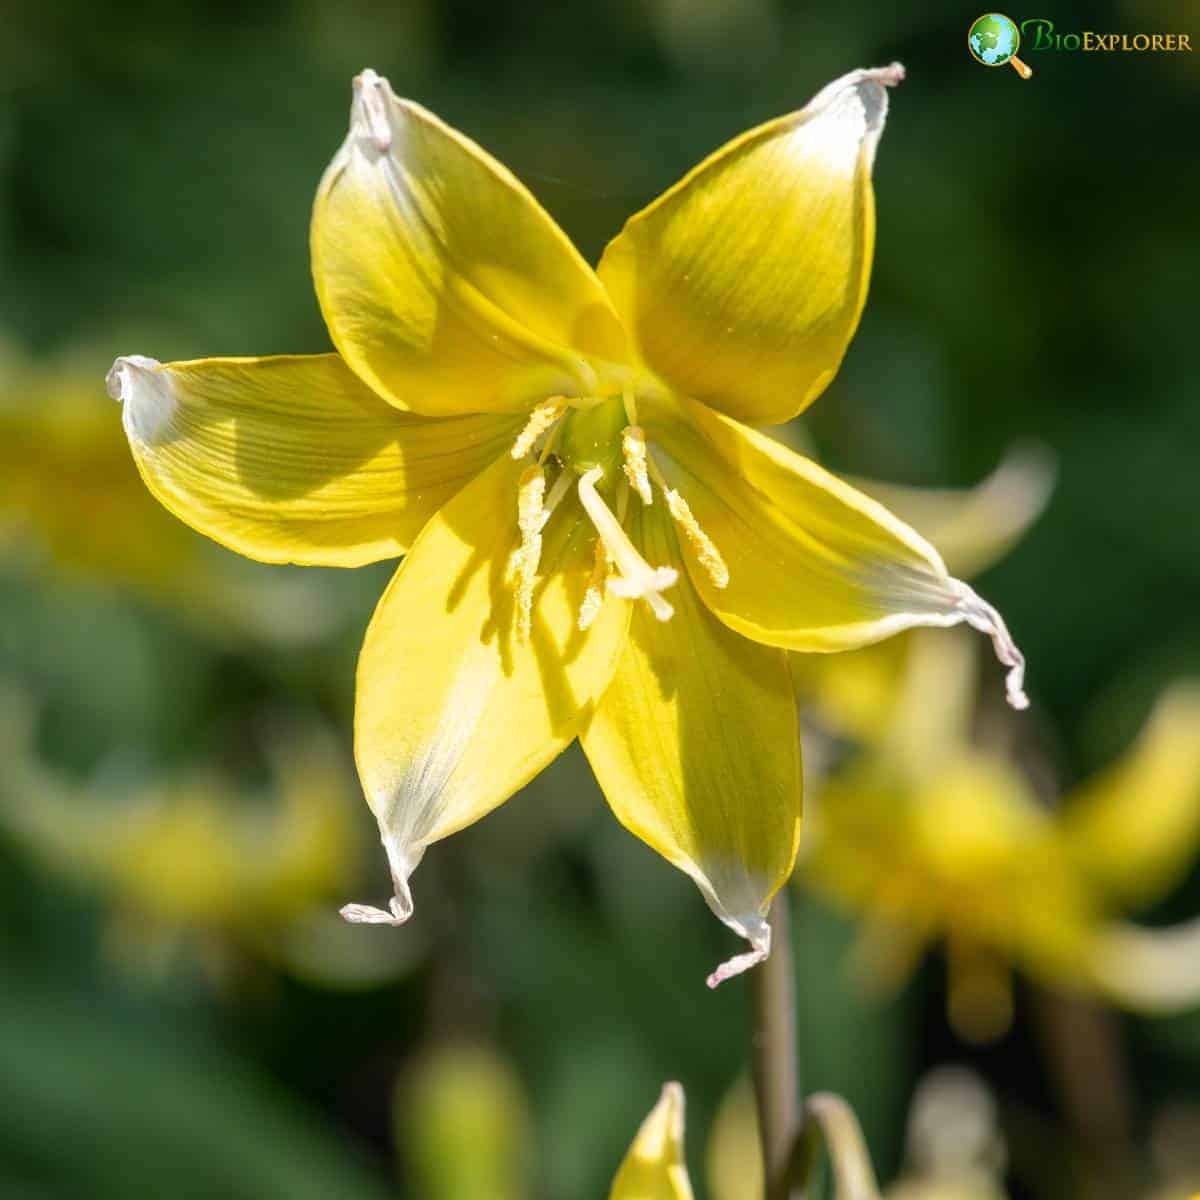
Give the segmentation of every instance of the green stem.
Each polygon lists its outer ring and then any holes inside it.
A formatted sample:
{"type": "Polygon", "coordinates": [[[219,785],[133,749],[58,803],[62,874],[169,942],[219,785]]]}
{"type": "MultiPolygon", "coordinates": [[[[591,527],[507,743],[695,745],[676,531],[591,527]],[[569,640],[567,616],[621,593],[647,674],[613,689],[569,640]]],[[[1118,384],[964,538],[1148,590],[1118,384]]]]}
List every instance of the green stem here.
{"type": "Polygon", "coordinates": [[[787,885],[774,898],[769,915],[772,932],[772,949],[767,961],[750,973],[753,999],[753,1071],[764,1172],[766,1200],[789,1200],[790,1160],[800,1129],[799,1083],[797,1057],[793,955],[789,897],[787,885]]]}

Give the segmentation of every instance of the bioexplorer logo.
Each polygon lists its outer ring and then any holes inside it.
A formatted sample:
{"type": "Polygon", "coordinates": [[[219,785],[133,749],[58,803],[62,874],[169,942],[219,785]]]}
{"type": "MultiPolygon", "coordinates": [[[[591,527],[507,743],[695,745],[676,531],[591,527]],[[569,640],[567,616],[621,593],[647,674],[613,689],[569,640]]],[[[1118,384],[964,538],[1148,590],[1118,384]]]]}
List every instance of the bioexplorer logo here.
{"type": "Polygon", "coordinates": [[[987,13],[974,20],[968,32],[967,44],[971,54],[981,64],[989,67],[1011,65],[1023,79],[1028,80],[1033,74],[1033,70],[1016,55],[1022,41],[1017,23],[1002,13],[987,13]]]}
{"type": "Polygon", "coordinates": [[[1042,51],[1095,53],[1157,53],[1192,52],[1191,35],[1185,32],[1153,33],[1104,32],[1092,30],[1059,30],[1052,19],[1041,17],[1027,18],[1017,22],[1002,13],[985,13],[974,21],[968,31],[967,44],[971,55],[981,64],[989,67],[1011,65],[1024,80],[1032,77],[1033,69],[1017,55],[1023,43],[1027,54],[1042,51]]]}

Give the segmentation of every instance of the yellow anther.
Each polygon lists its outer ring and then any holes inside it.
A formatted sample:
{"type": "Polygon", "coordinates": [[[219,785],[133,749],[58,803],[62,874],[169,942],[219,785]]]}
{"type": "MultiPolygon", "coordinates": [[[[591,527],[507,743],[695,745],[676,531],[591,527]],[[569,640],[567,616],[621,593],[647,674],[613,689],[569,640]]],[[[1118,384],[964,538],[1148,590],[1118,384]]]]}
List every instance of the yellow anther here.
{"type": "Polygon", "coordinates": [[[609,558],[603,539],[596,538],[593,568],[578,616],[578,628],[584,632],[594,623],[603,603],[609,570],[609,558]]]}
{"type": "Polygon", "coordinates": [[[534,466],[523,473],[518,486],[518,525],[521,536],[521,545],[516,553],[517,613],[518,635],[527,640],[531,633],[533,593],[542,547],[542,532],[546,516],[544,506],[546,483],[541,468],[534,466]]]}
{"type": "Polygon", "coordinates": [[[670,514],[677,525],[683,532],[696,554],[698,560],[716,587],[722,589],[728,585],[730,574],[722,556],[709,536],[700,525],[683,496],[675,489],[671,488],[654,459],[650,457],[648,461],[649,472],[653,479],[663,491],[670,514]]]}
{"type": "Polygon", "coordinates": [[[622,435],[623,466],[625,475],[634,491],[638,494],[644,504],[651,505],[653,498],[647,463],[647,449],[643,430],[639,426],[631,425],[625,428],[622,435]]]}
{"type": "Polygon", "coordinates": [[[538,404],[533,410],[511,449],[511,455],[514,460],[520,460],[532,451],[538,439],[562,417],[568,406],[565,397],[553,397],[538,404]]]}
{"type": "Polygon", "coordinates": [[[697,558],[716,588],[724,589],[729,583],[729,570],[712,540],[699,524],[683,496],[675,489],[665,489],[665,496],[669,512],[692,546],[697,558]]]}

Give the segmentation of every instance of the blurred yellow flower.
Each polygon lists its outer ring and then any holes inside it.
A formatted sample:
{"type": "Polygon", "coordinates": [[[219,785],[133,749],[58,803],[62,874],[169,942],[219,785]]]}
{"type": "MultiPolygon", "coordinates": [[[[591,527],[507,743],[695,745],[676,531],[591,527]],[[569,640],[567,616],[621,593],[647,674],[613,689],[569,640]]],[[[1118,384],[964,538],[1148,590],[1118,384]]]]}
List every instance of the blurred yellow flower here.
{"type": "Polygon", "coordinates": [[[453,1044],[430,1050],[397,1087],[394,1110],[398,1142],[415,1194],[426,1200],[523,1200],[528,1194],[532,1122],[528,1102],[518,1075],[504,1058],[483,1045],[453,1044]]]}
{"type": "Polygon", "coordinates": [[[356,758],[393,872],[394,894],[387,909],[348,905],[349,920],[402,923],[413,911],[408,879],[430,844],[473,822],[512,795],[578,736],[617,818],[696,882],[716,915],[752,945],[709,977],[712,986],[769,953],[768,902],[791,872],[798,842],[801,768],[787,650],[844,651],[914,626],[967,623],[990,635],[1009,672],[1009,699],[1023,707],[1023,661],[997,612],[947,571],[934,548],[875,501],[750,427],[794,417],[832,380],[861,315],[874,248],[872,164],[899,67],[855,71],[830,84],[804,109],[751,130],[719,150],[626,225],[593,272],[525,187],[477,146],[367,70],[355,80],[349,135],[319,185],[311,227],[312,274],[336,355],[160,363],[137,355],[116,360],[108,380],[146,486],[180,519],[259,561],[353,566],[406,553],[366,633],[357,680],[356,758]]]}
{"type": "Polygon", "coordinates": [[[619,1169],[610,1194],[610,1200],[694,1200],[684,1156],[684,1096],[682,1088],[677,1082],[664,1085],[659,1101],[642,1124],[629,1151],[619,1169]]]}
{"type": "Polygon", "coordinates": [[[1128,905],[1159,898],[1181,877],[1200,841],[1200,688],[1181,684],[1164,694],[1134,748],[1123,759],[1069,796],[1057,812],[1040,803],[1029,782],[1005,755],[972,744],[967,737],[974,683],[972,645],[960,639],[917,637],[907,666],[903,702],[888,738],[834,773],[819,789],[803,876],[813,888],[862,914],[859,962],[880,983],[901,979],[928,944],[944,938],[951,975],[950,1016],[962,1034],[980,1039],[1006,1029],[1010,1014],[1009,966],[1016,965],[1055,987],[1095,989],[1128,1006],[1153,1009],[1193,1003],[1200,998],[1200,975],[1171,934],[1131,928],[1115,920],[1128,905]]]}
{"type": "Polygon", "coordinates": [[[28,739],[29,709],[9,694],[0,713],[8,740],[0,769],[0,825],[53,869],[101,891],[113,901],[117,916],[112,933],[125,941],[119,948],[138,953],[174,943],[182,935],[221,936],[266,952],[286,954],[286,944],[271,942],[290,922],[304,918],[355,877],[361,843],[352,816],[349,773],[327,738],[319,734],[281,740],[272,747],[277,797],[269,804],[237,789],[216,772],[193,772],[127,788],[75,784],[37,761],[28,739]]]}

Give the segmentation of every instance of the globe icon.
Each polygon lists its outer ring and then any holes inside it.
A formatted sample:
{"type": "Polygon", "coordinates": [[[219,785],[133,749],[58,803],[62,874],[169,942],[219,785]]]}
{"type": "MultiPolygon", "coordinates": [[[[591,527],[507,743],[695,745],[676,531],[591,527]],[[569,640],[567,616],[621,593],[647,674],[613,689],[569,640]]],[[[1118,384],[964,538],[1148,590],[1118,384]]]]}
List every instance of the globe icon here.
{"type": "Polygon", "coordinates": [[[1032,75],[1031,69],[1017,57],[1020,41],[1020,34],[1016,23],[1006,15],[998,13],[987,13],[974,20],[968,32],[968,48],[975,59],[983,65],[991,67],[1009,64],[1026,80],[1032,75]]]}

